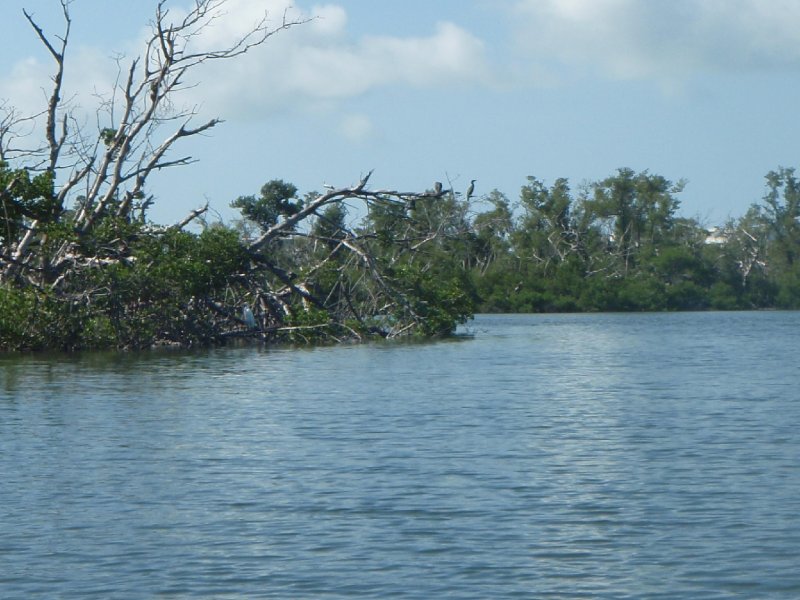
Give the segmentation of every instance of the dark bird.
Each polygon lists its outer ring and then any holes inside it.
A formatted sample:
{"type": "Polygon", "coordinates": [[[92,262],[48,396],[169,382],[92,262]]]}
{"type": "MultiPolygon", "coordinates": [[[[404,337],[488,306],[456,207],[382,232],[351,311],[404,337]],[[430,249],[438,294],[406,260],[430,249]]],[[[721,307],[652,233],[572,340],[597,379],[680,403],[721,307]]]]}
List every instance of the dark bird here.
{"type": "Polygon", "coordinates": [[[434,192],[437,196],[441,195],[442,191],[442,183],[438,181],[437,180],[434,184],[434,192]]]}
{"type": "Polygon", "coordinates": [[[472,196],[474,192],[476,180],[473,179],[467,189],[466,194],[466,199],[469,200],[472,196]]]}

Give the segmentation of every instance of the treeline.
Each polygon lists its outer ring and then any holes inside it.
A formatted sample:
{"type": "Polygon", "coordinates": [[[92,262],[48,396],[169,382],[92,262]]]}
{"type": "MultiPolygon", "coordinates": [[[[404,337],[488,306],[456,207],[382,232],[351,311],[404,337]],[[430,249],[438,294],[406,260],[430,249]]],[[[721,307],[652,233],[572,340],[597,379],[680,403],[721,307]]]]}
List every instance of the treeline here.
{"type": "Polygon", "coordinates": [[[550,186],[531,176],[514,204],[496,190],[484,198],[490,208],[472,218],[470,247],[464,264],[470,273],[479,311],[492,312],[630,311],[791,308],[800,308],[800,184],[793,169],[781,168],[767,175],[764,199],[753,205],[744,216],[713,228],[678,213],[683,182],[673,182],[654,174],[623,169],[607,178],[573,191],[566,179],[558,179],[550,186]]]}
{"type": "Polygon", "coordinates": [[[678,213],[683,182],[674,183],[658,175],[626,169],[574,192],[565,178],[548,185],[530,176],[515,203],[496,190],[477,201],[438,184],[423,192],[372,190],[367,176],[354,186],[300,195],[294,185],[280,180],[268,181],[257,195],[239,197],[231,203],[242,215],[229,224],[203,221],[201,210],[175,226],[158,226],[146,219],[147,199],[113,198],[87,228],[79,227],[83,199],[64,210],[56,199],[52,177],[0,164],[0,350],[114,348],[146,348],[161,344],[188,346],[221,344],[239,338],[298,343],[448,335],[475,312],[627,311],[800,308],[800,182],[791,168],[768,173],[765,197],[743,216],[714,229],[678,213]],[[194,219],[201,227],[185,228],[194,219]]]}

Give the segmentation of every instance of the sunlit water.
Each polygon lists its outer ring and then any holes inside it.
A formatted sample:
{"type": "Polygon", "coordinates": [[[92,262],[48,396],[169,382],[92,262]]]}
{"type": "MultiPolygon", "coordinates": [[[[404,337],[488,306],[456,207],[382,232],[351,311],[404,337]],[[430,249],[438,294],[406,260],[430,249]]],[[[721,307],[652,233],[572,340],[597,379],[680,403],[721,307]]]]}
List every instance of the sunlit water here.
{"type": "Polygon", "coordinates": [[[800,409],[799,312],[479,317],[470,327],[474,338],[424,345],[375,345],[297,350],[224,349],[206,352],[0,358],[0,598],[780,598],[800,598],[800,409]]]}

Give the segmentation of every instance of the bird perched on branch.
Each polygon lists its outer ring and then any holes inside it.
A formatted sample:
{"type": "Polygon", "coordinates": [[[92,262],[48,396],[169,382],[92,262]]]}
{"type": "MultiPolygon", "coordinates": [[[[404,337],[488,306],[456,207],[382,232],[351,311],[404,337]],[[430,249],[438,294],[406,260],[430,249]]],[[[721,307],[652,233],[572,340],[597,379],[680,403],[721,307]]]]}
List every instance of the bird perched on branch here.
{"type": "Polygon", "coordinates": [[[474,192],[476,180],[473,179],[467,189],[466,194],[466,199],[469,200],[472,196],[474,192]]]}
{"type": "Polygon", "coordinates": [[[442,189],[443,187],[441,182],[437,181],[434,184],[434,194],[438,196],[442,194],[442,189]]]}

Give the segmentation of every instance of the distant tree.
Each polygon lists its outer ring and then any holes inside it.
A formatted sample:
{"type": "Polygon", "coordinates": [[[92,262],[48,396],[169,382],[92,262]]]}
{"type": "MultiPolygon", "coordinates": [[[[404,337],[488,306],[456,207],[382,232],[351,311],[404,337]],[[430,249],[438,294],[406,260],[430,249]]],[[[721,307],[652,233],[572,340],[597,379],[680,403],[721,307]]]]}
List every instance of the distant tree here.
{"type": "Polygon", "coordinates": [[[258,199],[254,196],[242,196],[232,202],[231,206],[240,210],[244,216],[262,228],[268,228],[276,224],[279,219],[294,216],[302,207],[302,200],[296,198],[297,188],[293,185],[280,180],[272,180],[262,187],[258,199]]]}
{"type": "Polygon", "coordinates": [[[572,203],[569,186],[566,179],[560,178],[549,188],[536,178],[528,177],[528,184],[521,188],[520,201],[524,212],[518,227],[511,240],[517,255],[531,260],[546,272],[566,259],[567,255],[574,249],[571,217],[572,203]]]}
{"type": "MultiPolygon", "coordinates": [[[[474,236],[474,262],[483,274],[498,260],[507,259],[511,247],[510,238],[514,228],[514,217],[508,198],[497,190],[492,190],[486,200],[492,205],[493,209],[477,214],[473,220],[474,236]]],[[[504,263],[504,269],[509,267],[504,263]]]]}
{"type": "Polygon", "coordinates": [[[620,261],[623,274],[627,274],[636,264],[638,258],[650,252],[654,244],[667,240],[671,234],[675,215],[680,203],[674,196],[683,190],[684,182],[673,183],[658,175],[651,175],[647,171],[637,174],[632,169],[623,168],[618,170],[617,174],[594,185],[594,198],[591,205],[596,215],[610,223],[612,228],[610,239],[620,261]]]}
{"type": "Polygon", "coordinates": [[[770,258],[774,266],[793,273],[800,254],[800,184],[793,168],[781,168],[766,175],[767,191],[762,203],[761,213],[769,232],[770,258]]]}

